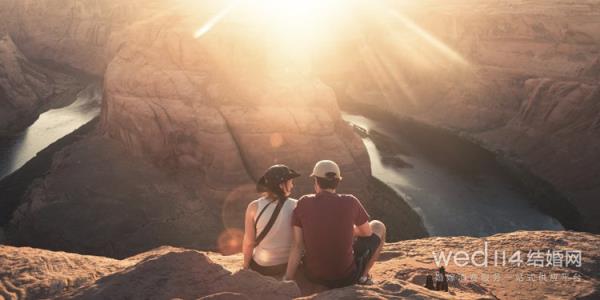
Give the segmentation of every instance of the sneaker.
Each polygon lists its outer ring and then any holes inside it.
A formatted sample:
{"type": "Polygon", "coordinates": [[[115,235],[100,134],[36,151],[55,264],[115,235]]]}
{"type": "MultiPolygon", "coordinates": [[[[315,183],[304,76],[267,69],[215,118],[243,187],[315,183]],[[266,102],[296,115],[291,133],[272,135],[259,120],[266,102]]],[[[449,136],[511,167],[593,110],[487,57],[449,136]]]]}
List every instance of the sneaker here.
{"type": "Polygon", "coordinates": [[[361,285],[372,285],[374,284],[370,275],[368,276],[361,276],[358,281],[358,284],[361,285]]]}

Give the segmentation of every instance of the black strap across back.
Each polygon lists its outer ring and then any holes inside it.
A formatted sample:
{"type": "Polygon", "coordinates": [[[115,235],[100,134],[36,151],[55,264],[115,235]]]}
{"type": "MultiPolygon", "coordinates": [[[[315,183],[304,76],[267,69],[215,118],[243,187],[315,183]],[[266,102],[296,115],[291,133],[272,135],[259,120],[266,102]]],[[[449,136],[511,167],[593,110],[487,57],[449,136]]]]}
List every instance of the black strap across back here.
{"type": "MultiPolygon", "coordinates": [[[[254,247],[258,246],[266,236],[273,226],[287,198],[282,200],[281,199],[277,200],[277,204],[267,224],[260,234],[258,234],[255,240],[254,247]]],[[[267,204],[260,212],[255,221],[254,226],[256,233],[258,221],[265,211],[275,200],[267,204]]]]}

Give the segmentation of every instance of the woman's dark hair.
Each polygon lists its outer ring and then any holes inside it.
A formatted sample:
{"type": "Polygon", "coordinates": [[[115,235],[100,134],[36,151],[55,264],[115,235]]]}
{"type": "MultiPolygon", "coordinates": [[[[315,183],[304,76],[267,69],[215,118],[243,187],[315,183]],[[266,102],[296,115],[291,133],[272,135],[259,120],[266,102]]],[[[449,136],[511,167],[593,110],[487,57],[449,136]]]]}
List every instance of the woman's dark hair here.
{"type": "Polygon", "coordinates": [[[277,186],[278,187],[269,187],[265,192],[264,190],[263,194],[266,194],[268,197],[274,199],[272,200],[276,200],[283,201],[287,199],[287,198],[281,187],[277,186]]]}
{"type": "Polygon", "coordinates": [[[340,182],[340,179],[338,178],[329,178],[315,177],[318,185],[321,189],[337,189],[338,186],[340,182]]]}
{"type": "Polygon", "coordinates": [[[281,188],[274,194],[278,197],[278,198],[279,201],[283,201],[287,200],[288,197],[285,194],[281,188]]]}

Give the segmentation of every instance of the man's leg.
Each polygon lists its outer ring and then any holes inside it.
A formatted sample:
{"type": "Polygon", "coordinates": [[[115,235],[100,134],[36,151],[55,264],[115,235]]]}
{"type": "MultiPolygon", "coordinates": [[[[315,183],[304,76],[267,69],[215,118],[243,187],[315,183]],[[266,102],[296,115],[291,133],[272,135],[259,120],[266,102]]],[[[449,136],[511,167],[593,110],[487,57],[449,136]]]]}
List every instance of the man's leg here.
{"type": "Polygon", "coordinates": [[[370,270],[373,266],[375,262],[376,262],[385,243],[386,235],[386,228],[383,222],[376,220],[374,220],[369,223],[373,232],[373,233],[379,237],[381,241],[368,262],[366,264],[362,276],[368,276],[370,270]]]}

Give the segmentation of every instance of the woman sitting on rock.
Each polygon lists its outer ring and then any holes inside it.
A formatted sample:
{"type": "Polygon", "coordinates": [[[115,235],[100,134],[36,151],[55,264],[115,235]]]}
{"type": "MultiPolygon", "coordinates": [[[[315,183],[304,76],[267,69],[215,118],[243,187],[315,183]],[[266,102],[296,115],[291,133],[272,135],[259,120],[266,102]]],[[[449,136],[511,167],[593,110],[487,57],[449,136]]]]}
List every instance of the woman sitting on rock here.
{"type": "Polygon", "coordinates": [[[289,198],[293,187],[293,179],[299,177],[298,173],[284,165],[274,165],[268,169],[260,179],[257,185],[257,191],[264,195],[248,205],[245,216],[245,231],[243,244],[244,264],[244,269],[251,269],[267,276],[279,276],[285,273],[293,236],[291,221],[293,211],[298,200],[289,198]]]}

